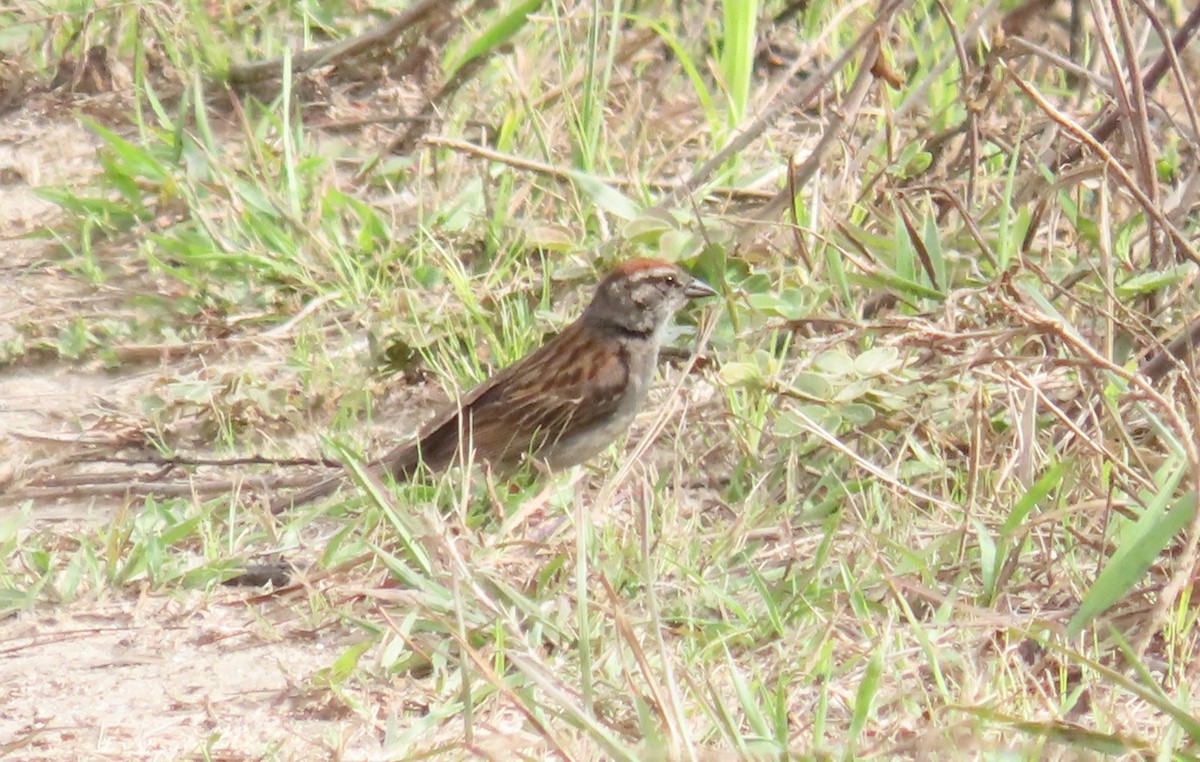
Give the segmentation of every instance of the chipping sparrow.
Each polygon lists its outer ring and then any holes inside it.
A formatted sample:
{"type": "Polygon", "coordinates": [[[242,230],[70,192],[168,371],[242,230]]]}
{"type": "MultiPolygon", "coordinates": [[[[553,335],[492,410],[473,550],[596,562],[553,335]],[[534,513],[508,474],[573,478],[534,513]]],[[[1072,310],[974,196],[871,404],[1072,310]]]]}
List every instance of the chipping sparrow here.
{"type": "MultiPolygon", "coordinates": [[[[690,299],[713,295],[717,292],[673,263],[652,259],[633,259],[618,266],[599,284],[583,315],[540,348],[479,384],[449,408],[423,426],[414,440],[393,449],[371,464],[401,480],[409,478],[421,462],[435,471],[445,468],[460,456],[464,441],[481,459],[502,470],[513,467],[528,455],[557,470],[584,462],[610,444],[629,427],[646,398],[654,374],[663,331],[670,319],[690,299]]],[[[344,478],[339,474],[272,502],[272,512],[314,500],[333,492],[344,478]]]]}

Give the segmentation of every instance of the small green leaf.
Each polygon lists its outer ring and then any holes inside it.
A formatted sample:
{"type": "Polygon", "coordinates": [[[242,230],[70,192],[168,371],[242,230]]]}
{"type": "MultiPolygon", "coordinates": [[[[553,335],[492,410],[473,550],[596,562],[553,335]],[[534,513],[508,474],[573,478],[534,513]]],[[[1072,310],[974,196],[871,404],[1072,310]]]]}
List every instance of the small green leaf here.
{"type": "Polygon", "coordinates": [[[1130,278],[1115,288],[1116,296],[1122,300],[1141,295],[1158,291],[1166,287],[1177,285],[1184,280],[1193,269],[1193,265],[1189,263],[1183,263],[1161,271],[1141,273],[1130,278]]]}
{"type": "Polygon", "coordinates": [[[872,713],[872,705],[879,688],[881,675],[884,670],[885,660],[884,646],[880,644],[875,647],[867,663],[863,678],[855,697],[849,731],[849,739],[852,744],[857,743],[872,713]]]}
{"type": "Polygon", "coordinates": [[[813,430],[812,422],[827,432],[835,432],[841,429],[843,420],[836,409],[822,405],[813,404],[799,406],[793,411],[786,411],[777,418],[774,428],[775,434],[787,438],[810,434],[813,430]]]}
{"type": "Polygon", "coordinates": [[[1069,637],[1075,637],[1095,618],[1115,603],[1140,581],[1154,560],[1171,541],[1191,520],[1196,508],[1196,495],[1193,491],[1183,495],[1167,511],[1165,506],[1183,474],[1184,469],[1177,469],[1161,487],[1155,498],[1127,535],[1085,595],[1078,610],[1069,622],[1068,631],[1069,637]]]}
{"type": "Polygon", "coordinates": [[[660,256],[668,261],[678,261],[692,258],[703,247],[703,240],[695,234],[688,231],[676,230],[664,232],[659,241],[660,256]]]}
{"type": "Polygon", "coordinates": [[[751,308],[760,312],[773,314],[788,320],[798,320],[803,318],[811,311],[798,289],[790,289],[777,293],[767,292],[747,294],[746,301],[751,308]]]}
{"type": "Polygon", "coordinates": [[[342,683],[353,674],[362,656],[373,643],[372,639],[366,639],[361,642],[353,645],[343,651],[328,668],[324,671],[324,675],[330,684],[337,685],[342,683]]]}
{"type": "Polygon", "coordinates": [[[842,376],[848,375],[854,371],[854,360],[845,353],[839,350],[826,350],[817,355],[814,359],[814,366],[826,374],[842,376]]]}
{"type": "Polygon", "coordinates": [[[513,9],[499,18],[470,43],[457,60],[447,64],[444,78],[448,81],[464,66],[473,60],[492,51],[505,43],[526,25],[528,15],[540,9],[543,0],[527,0],[517,4],[513,9]]]}
{"type": "Polygon", "coordinates": [[[854,369],[859,375],[866,376],[879,375],[896,368],[900,364],[899,353],[892,347],[874,347],[864,352],[853,360],[854,369]]]}
{"type": "Polygon", "coordinates": [[[918,151],[908,157],[901,171],[904,178],[910,178],[922,174],[928,169],[932,162],[932,154],[927,151],[918,151]]]}
{"type": "Polygon", "coordinates": [[[565,226],[547,223],[531,225],[525,228],[523,232],[526,243],[540,250],[565,252],[574,250],[578,245],[577,236],[565,226]]]}
{"type": "Polygon", "coordinates": [[[719,373],[719,377],[722,383],[729,386],[741,387],[761,385],[762,379],[761,369],[756,363],[748,362],[730,362],[722,365],[719,373]]]}
{"type": "Polygon", "coordinates": [[[971,522],[975,526],[979,552],[979,561],[981,580],[988,599],[994,599],[999,569],[997,545],[988,528],[981,521],[975,520],[971,522]]]}
{"type": "Polygon", "coordinates": [[[803,372],[796,375],[792,380],[791,384],[792,388],[805,395],[824,400],[830,399],[833,395],[834,389],[833,385],[828,377],[815,373],[803,372]]]}
{"type": "Polygon", "coordinates": [[[867,380],[857,380],[842,384],[836,389],[836,393],[833,398],[836,402],[851,402],[859,399],[872,390],[874,382],[867,380]]]}
{"type": "Polygon", "coordinates": [[[869,405],[855,402],[841,405],[838,410],[847,423],[856,427],[866,426],[874,420],[876,415],[874,408],[869,405]]]}
{"type": "Polygon", "coordinates": [[[1048,496],[1051,491],[1058,485],[1067,471],[1068,461],[1062,461],[1051,466],[1041,478],[1031,486],[1013,508],[1001,531],[1002,536],[1008,537],[1021,525],[1032,509],[1048,496]]]}
{"type": "Polygon", "coordinates": [[[567,174],[574,182],[579,190],[602,209],[622,219],[631,220],[637,217],[641,212],[641,206],[615,188],[603,182],[593,175],[577,170],[568,170],[567,174]]]}
{"type": "Polygon", "coordinates": [[[659,239],[667,232],[678,229],[678,225],[670,214],[655,207],[644,210],[625,225],[623,233],[625,238],[634,243],[653,245],[658,243],[659,239]]]}

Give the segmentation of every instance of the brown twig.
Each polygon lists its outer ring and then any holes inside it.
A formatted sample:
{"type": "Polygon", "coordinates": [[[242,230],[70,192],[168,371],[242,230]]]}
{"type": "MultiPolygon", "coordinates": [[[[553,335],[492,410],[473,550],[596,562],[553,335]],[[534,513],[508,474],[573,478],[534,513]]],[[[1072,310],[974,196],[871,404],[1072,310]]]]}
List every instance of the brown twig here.
{"type": "MultiPolygon", "coordinates": [[[[565,182],[573,182],[577,175],[571,170],[535,160],[504,153],[459,139],[441,136],[426,136],[421,141],[426,145],[440,147],[503,164],[517,169],[547,176],[565,182]]],[[[680,184],[650,180],[637,180],[619,177],[602,177],[597,179],[603,184],[622,189],[638,189],[647,187],[664,192],[672,192],[680,188],[680,184]]],[[[774,197],[774,192],[769,190],[725,187],[709,188],[709,195],[732,199],[747,199],[760,200],[774,197]]]]}
{"type": "Polygon", "coordinates": [[[1158,10],[1150,7],[1145,0],[1132,0],[1143,13],[1147,21],[1159,36],[1164,48],[1163,52],[1174,75],[1177,88],[1186,109],[1191,127],[1193,139],[1200,138],[1200,118],[1198,118],[1195,100],[1191,94],[1190,77],[1185,75],[1179,60],[1178,53],[1172,41],[1171,36],[1163,23],[1158,10]]]}
{"type": "MultiPolygon", "coordinates": [[[[1034,56],[1063,71],[1068,77],[1072,77],[1078,82],[1089,82],[1106,91],[1112,89],[1112,82],[1107,78],[1099,74],[1069,58],[1023,37],[1013,36],[1005,39],[1005,47],[1010,51],[1034,56]]],[[[1016,54],[1009,52],[1005,56],[1011,60],[1017,58],[1016,54]]]]}
{"type": "Polygon", "coordinates": [[[1182,365],[1187,369],[1195,366],[1195,350],[1200,341],[1200,315],[1190,323],[1187,330],[1177,336],[1139,366],[1139,372],[1154,382],[1160,381],[1171,368],[1182,365]]]}
{"type": "MultiPolygon", "coordinates": [[[[1112,71],[1117,99],[1132,135],[1136,160],[1134,164],[1140,184],[1152,206],[1159,207],[1159,190],[1153,154],[1153,146],[1146,103],[1146,93],[1141,80],[1137,51],[1127,15],[1120,0],[1112,0],[1113,10],[1123,49],[1128,82],[1121,75],[1121,69],[1107,19],[1101,16],[1102,4],[1093,3],[1101,45],[1112,71]]],[[[1163,259],[1159,250],[1159,237],[1155,221],[1151,217],[1147,222],[1147,233],[1150,253],[1149,268],[1154,271],[1161,269],[1163,259]]],[[[1145,303],[1147,313],[1152,314],[1158,311],[1157,293],[1148,292],[1145,303]]]]}
{"type": "Polygon", "coordinates": [[[1013,71],[1006,67],[1007,76],[1033,100],[1035,104],[1083,145],[1092,149],[1104,162],[1108,170],[1119,179],[1126,190],[1141,206],[1149,218],[1154,219],[1168,234],[1177,250],[1193,263],[1200,265],[1200,254],[1176,226],[1169,221],[1159,207],[1153,203],[1126,170],[1101,143],[1099,139],[1093,132],[1089,132],[1052,104],[1033,87],[1013,71]]]}
{"type": "MultiPolygon", "coordinates": [[[[733,157],[751,144],[787,109],[801,107],[818,94],[833,77],[863,49],[878,44],[877,35],[891,23],[892,19],[909,0],[885,0],[875,19],[834,61],[805,80],[803,84],[776,100],[722,149],[696,169],[682,186],[662,200],[660,206],[669,207],[678,204],[686,193],[693,193],[708,181],[711,176],[733,157]]],[[[780,82],[791,82],[799,70],[808,62],[800,57],[775,79],[780,82]]],[[[782,207],[782,201],[771,204],[777,209],[782,207]]]]}
{"type": "Polygon", "coordinates": [[[62,477],[69,483],[50,483],[43,486],[35,484],[3,492],[5,500],[77,498],[86,497],[106,497],[117,498],[131,496],[185,497],[190,496],[205,497],[236,492],[243,489],[255,492],[268,492],[310,486],[315,478],[311,474],[286,476],[246,476],[237,478],[182,482],[166,482],[157,479],[169,469],[144,477],[136,477],[107,475],[62,477]]]}
{"type": "MultiPolygon", "coordinates": [[[[914,110],[927,107],[929,100],[929,92],[934,83],[941,81],[942,73],[958,61],[957,57],[946,56],[939,61],[916,82],[907,92],[902,103],[890,114],[894,121],[899,120],[914,110]]],[[[992,23],[1000,5],[999,0],[989,0],[984,7],[978,10],[962,36],[968,45],[980,44],[983,32],[992,23]]],[[[852,177],[864,174],[866,164],[876,156],[879,144],[886,139],[885,131],[880,131],[863,145],[858,146],[844,171],[844,175],[852,177]]],[[[864,193],[874,184],[877,178],[871,178],[868,182],[863,183],[864,193]]],[[[886,172],[886,168],[882,168],[880,174],[886,172]]]]}
{"type": "Polygon", "coordinates": [[[101,455],[82,458],[75,461],[86,463],[110,463],[130,465],[150,464],[175,467],[184,466],[201,466],[230,467],[248,465],[264,465],[290,467],[299,466],[341,468],[341,463],[330,459],[298,458],[272,458],[260,455],[224,458],[194,458],[178,456],[161,456],[154,453],[139,457],[135,456],[126,457],[106,456],[101,455]]]}
{"type": "MultiPolygon", "coordinates": [[[[978,109],[968,108],[966,119],[969,158],[965,197],[969,204],[974,199],[977,180],[979,145],[978,109]]],[[[959,63],[961,80],[965,83],[972,79],[970,63],[963,40],[953,15],[945,4],[944,0],[936,0],[936,4],[945,22],[955,49],[955,55],[959,63]]]]}
{"type": "MultiPolygon", "coordinates": [[[[391,45],[400,34],[424,20],[435,11],[449,12],[454,0],[419,0],[414,4],[394,17],[355,37],[320,47],[291,53],[291,69],[295,74],[315,67],[362,54],[371,50],[391,45]]],[[[283,57],[262,61],[231,64],[227,80],[234,85],[251,84],[280,76],[283,70],[283,57]]]]}
{"type": "Polygon", "coordinates": [[[508,45],[501,45],[471,60],[457,70],[451,78],[431,96],[427,99],[421,111],[416,115],[417,119],[411,121],[403,133],[387,146],[384,153],[404,154],[411,150],[428,131],[434,122],[439,106],[450,98],[490,60],[498,53],[510,49],[508,45]]]}
{"type": "Polygon", "coordinates": [[[965,202],[946,188],[938,185],[922,185],[908,188],[901,191],[902,196],[923,192],[937,194],[944,198],[950,206],[957,210],[967,229],[968,233],[979,249],[980,255],[994,267],[998,267],[993,250],[984,238],[983,233],[975,219],[971,214],[965,202]]]}
{"type": "MultiPolygon", "coordinates": [[[[876,78],[873,67],[866,62],[876,60],[881,51],[879,36],[868,38],[863,54],[863,63],[840,108],[834,110],[818,143],[802,163],[794,167],[793,174],[786,186],[754,213],[753,217],[758,220],[765,221],[775,218],[780,210],[794,203],[793,191],[804,186],[816,172],[827,155],[840,137],[847,124],[856,116],[871,85],[876,78]]],[[[752,228],[741,236],[744,241],[752,228]]]]}
{"type": "MultiPolygon", "coordinates": [[[[1146,93],[1152,92],[1169,68],[1178,64],[1177,56],[1187,46],[1200,27],[1200,3],[1197,3],[1171,40],[1170,44],[1164,51],[1143,74],[1142,87],[1146,93]]],[[[1095,143],[1102,143],[1110,137],[1119,125],[1123,114],[1118,110],[1111,110],[1105,115],[1100,117],[1095,127],[1089,131],[1095,143]]],[[[1083,156],[1084,147],[1081,143],[1070,149],[1050,164],[1051,171],[1055,172],[1061,167],[1079,160],[1083,156]]]]}

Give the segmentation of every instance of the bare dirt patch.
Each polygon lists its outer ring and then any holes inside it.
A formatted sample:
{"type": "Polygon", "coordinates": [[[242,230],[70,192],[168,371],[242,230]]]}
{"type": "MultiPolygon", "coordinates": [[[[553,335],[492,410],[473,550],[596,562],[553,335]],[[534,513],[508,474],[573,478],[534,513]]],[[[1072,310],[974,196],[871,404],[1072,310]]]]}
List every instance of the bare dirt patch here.
{"type": "Polygon", "coordinates": [[[257,758],[270,750],[284,758],[323,758],[331,753],[330,743],[367,757],[370,745],[359,722],[336,716],[339,708],[324,705],[309,688],[314,678],[349,642],[335,631],[310,632],[294,621],[289,609],[277,606],[249,607],[239,603],[237,592],[220,601],[195,593],[173,597],[150,595],[76,604],[62,609],[30,611],[0,627],[0,739],[29,739],[20,752],[25,759],[58,759],[88,755],[113,758],[176,759],[205,751],[220,759],[257,758]]]}
{"type": "MultiPolygon", "coordinates": [[[[104,758],[175,759],[204,753],[215,759],[256,759],[273,753],[283,758],[381,757],[375,733],[341,705],[328,703],[330,692],[313,688],[314,680],[356,636],[340,628],[313,631],[285,604],[269,600],[252,606],[240,602],[253,593],[232,589],[212,598],[198,592],[113,594],[98,601],[88,596],[67,605],[34,608],[0,624],[0,750],[18,750],[22,759],[104,758]]],[[[24,109],[0,118],[0,269],[0,341],[18,341],[24,326],[50,336],[71,316],[110,302],[112,293],[63,271],[55,262],[54,242],[25,237],[32,231],[53,225],[58,209],[33,191],[39,185],[84,183],[96,169],[96,138],[65,110],[56,118],[24,109]]],[[[33,356],[0,372],[0,520],[21,526],[20,533],[49,531],[62,538],[109,521],[119,501],[84,498],[33,502],[3,497],[4,488],[33,464],[46,464],[81,451],[97,429],[114,430],[105,418],[130,407],[157,379],[154,363],[117,374],[97,365],[33,356]]]]}

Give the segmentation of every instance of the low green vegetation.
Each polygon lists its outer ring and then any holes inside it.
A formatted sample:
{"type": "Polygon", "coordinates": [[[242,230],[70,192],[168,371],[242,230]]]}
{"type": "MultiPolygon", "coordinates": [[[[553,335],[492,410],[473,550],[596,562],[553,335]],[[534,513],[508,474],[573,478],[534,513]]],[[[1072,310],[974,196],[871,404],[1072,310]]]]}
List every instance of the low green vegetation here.
{"type": "Polygon", "coordinates": [[[99,145],[90,173],[37,189],[55,208],[32,235],[54,242],[12,276],[71,284],[15,315],[0,347],[7,368],[96,374],[130,393],[74,410],[71,426],[103,443],[84,452],[160,464],[90,463],[42,448],[0,499],[0,613],[72,606],[104,596],[230,594],[218,584],[264,558],[294,563],[297,588],[276,599],[314,631],[338,631],[346,644],[306,687],[375,734],[390,758],[491,755],[591,759],[1194,757],[1200,730],[1191,712],[1196,646],[1190,575],[1198,557],[1196,391],[1192,365],[1156,361],[1196,316],[1192,58],[1180,56],[1138,109],[1127,62],[1145,76],[1188,10],[1164,4],[1153,21],[1136,5],[1086,8],[1080,62],[1068,59],[1068,8],[1004,9],[972,3],[575,3],[447,3],[384,46],[305,69],[298,52],[363,34],[398,10],[350,3],[27,5],[0,8],[0,48],[34,84],[66,71],[72,87],[29,91],[17,108],[68,109],[99,145]],[[433,408],[534,348],[578,314],[592,284],[619,260],[646,255],[682,260],[722,295],[682,314],[651,408],[623,444],[572,473],[496,480],[476,469],[399,485],[379,483],[357,464],[410,435],[433,408]],[[304,469],[283,460],[347,462],[351,479],[337,497],[276,516],[262,509],[256,479],[304,469]],[[38,517],[51,485],[76,505],[113,507],[103,523],[47,523],[38,517]],[[147,496],[122,491],[173,458],[188,462],[156,477],[178,490],[147,496]],[[249,84],[239,64],[273,60],[274,75],[249,84]],[[85,63],[103,45],[112,83],[85,63]],[[1115,137],[1092,137],[1107,113],[1120,120],[1115,137]],[[195,465],[255,455],[266,464],[195,465]]]}

